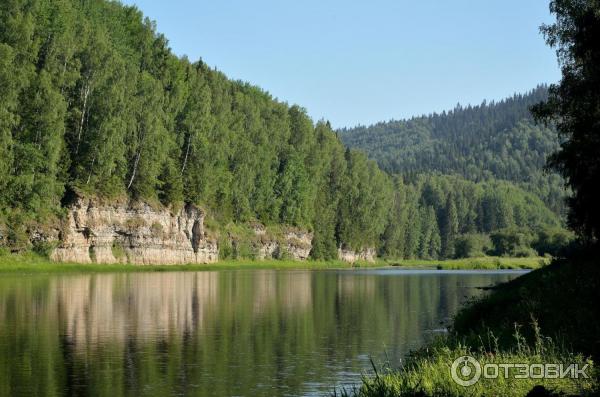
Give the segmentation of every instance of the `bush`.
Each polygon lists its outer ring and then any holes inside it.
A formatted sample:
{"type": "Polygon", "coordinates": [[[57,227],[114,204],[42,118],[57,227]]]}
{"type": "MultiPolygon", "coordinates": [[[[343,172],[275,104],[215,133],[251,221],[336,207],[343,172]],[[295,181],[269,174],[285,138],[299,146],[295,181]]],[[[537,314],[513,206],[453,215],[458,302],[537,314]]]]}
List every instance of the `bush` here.
{"type": "Polygon", "coordinates": [[[539,232],[537,237],[533,244],[533,248],[542,256],[547,254],[554,257],[563,256],[565,252],[575,239],[575,237],[573,233],[562,228],[544,228],[539,232]]]}
{"type": "Polygon", "coordinates": [[[525,231],[517,228],[505,228],[497,231],[491,234],[490,237],[494,247],[492,253],[492,254],[498,256],[510,256],[515,257],[532,256],[536,256],[535,251],[530,247],[533,240],[533,236],[525,231]]]}
{"type": "Polygon", "coordinates": [[[493,247],[492,243],[488,235],[474,233],[472,234],[465,234],[457,237],[455,243],[455,254],[456,258],[465,258],[485,256],[493,247]]]}
{"type": "Polygon", "coordinates": [[[33,244],[33,251],[37,254],[43,257],[48,258],[49,258],[52,253],[57,246],[57,242],[52,242],[40,241],[33,244]]]}
{"type": "Polygon", "coordinates": [[[219,254],[220,259],[229,259],[233,258],[233,247],[230,239],[226,236],[219,238],[218,242],[218,246],[219,254]]]}
{"type": "Polygon", "coordinates": [[[118,241],[114,241],[111,248],[112,253],[115,259],[120,262],[121,260],[127,256],[127,255],[122,243],[118,241]]]}
{"type": "Polygon", "coordinates": [[[151,231],[153,236],[163,238],[163,228],[162,224],[158,222],[154,222],[151,226],[151,231]]]}
{"type": "Polygon", "coordinates": [[[146,226],[146,222],[144,218],[140,216],[135,216],[137,217],[130,218],[126,220],[125,225],[129,230],[135,230],[146,226]]]}
{"type": "Polygon", "coordinates": [[[232,245],[233,247],[233,251],[232,255],[233,259],[249,259],[253,260],[257,258],[257,251],[252,242],[247,241],[243,240],[235,240],[232,245]]]}

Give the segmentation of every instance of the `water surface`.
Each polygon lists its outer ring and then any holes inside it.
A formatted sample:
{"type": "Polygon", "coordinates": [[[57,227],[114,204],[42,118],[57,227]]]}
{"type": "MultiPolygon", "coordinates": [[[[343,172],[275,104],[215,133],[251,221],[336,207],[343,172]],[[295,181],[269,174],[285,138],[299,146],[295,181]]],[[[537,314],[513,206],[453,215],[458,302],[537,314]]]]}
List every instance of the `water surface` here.
{"type": "Polygon", "coordinates": [[[409,350],[419,347],[436,332],[440,332],[466,299],[483,293],[480,288],[517,277],[521,272],[369,270],[345,271],[278,271],[255,270],[246,271],[52,275],[0,275],[0,396],[56,395],[99,396],[290,396],[327,394],[335,386],[359,383],[361,374],[370,369],[370,358],[397,363],[409,350]]]}

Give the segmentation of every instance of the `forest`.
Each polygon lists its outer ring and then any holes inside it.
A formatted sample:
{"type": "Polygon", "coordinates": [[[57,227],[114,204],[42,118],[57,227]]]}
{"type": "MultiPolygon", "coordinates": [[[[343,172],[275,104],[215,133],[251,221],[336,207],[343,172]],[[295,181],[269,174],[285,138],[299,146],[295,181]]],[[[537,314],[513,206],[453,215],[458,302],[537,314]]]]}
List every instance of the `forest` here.
{"type": "Polygon", "coordinates": [[[451,111],[351,128],[339,129],[338,134],[349,147],[363,150],[396,180],[395,198],[390,221],[384,235],[382,252],[388,255],[410,257],[443,257],[480,255],[484,253],[499,255],[557,254],[561,247],[567,247],[574,236],[564,229],[568,193],[563,178],[556,172],[545,168],[547,159],[560,146],[559,138],[553,125],[536,123],[529,108],[548,99],[548,86],[541,85],[527,93],[515,95],[497,102],[487,102],[474,106],[457,106],[451,111]],[[418,249],[408,235],[421,231],[421,242],[418,249]],[[511,239],[510,247],[499,242],[500,236],[511,239]]]}
{"type": "Polygon", "coordinates": [[[15,252],[30,249],[30,235],[43,226],[55,224],[64,216],[66,199],[74,194],[108,200],[134,199],[175,209],[188,202],[203,207],[217,229],[232,224],[290,225],[314,232],[311,256],[315,259],[334,259],[340,247],[357,250],[375,246],[381,255],[398,258],[446,258],[487,254],[520,256],[553,254],[573,237],[563,230],[563,194],[561,178],[539,172],[546,154],[558,146],[551,129],[534,125],[526,107],[546,97],[545,86],[496,104],[456,109],[450,113],[338,132],[326,121],[313,122],[303,108],[283,102],[249,83],[231,80],[201,60],[193,61],[174,55],[167,40],[137,8],[106,0],[4,0],[0,7],[0,244],[15,252]]]}
{"type": "Polygon", "coordinates": [[[485,102],[475,106],[463,106],[459,104],[451,111],[416,117],[406,120],[383,122],[367,127],[363,126],[339,131],[345,145],[363,150],[385,170],[392,173],[409,174],[435,172],[460,176],[474,182],[498,179],[512,182],[523,189],[533,193],[543,200],[549,208],[558,214],[564,215],[566,207],[564,181],[557,173],[545,170],[547,157],[559,148],[559,138],[554,127],[535,123],[529,108],[547,99],[548,87],[541,85],[527,93],[515,95],[497,102],[485,102]]]}

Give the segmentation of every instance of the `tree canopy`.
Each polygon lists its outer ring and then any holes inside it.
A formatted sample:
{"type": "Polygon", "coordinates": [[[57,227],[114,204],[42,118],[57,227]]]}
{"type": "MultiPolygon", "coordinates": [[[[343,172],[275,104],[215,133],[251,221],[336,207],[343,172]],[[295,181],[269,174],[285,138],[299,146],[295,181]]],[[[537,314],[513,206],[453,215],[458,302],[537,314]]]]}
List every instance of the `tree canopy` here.
{"type": "MultiPolygon", "coordinates": [[[[106,0],[4,0],[0,5],[0,243],[19,250],[27,245],[29,235],[43,224],[58,224],[69,197],[74,193],[109,200],[132,199],[176,209],[185,201],[203,207],[214,225],[260,222],[266,225],[290,225],[314,232],[312,258],[335,258],[339,248],[355,249],[373,248],[390,257],[448,258],[474,251],[475,242],[489,239],[495,232],[520,233],[527,228],[531,244],[539,232],[560,227],[560,191],[555,188],[560,178],[537,171],[547,153],[558,145],[551,128],[535,127],[525,108],[547,96],[544,88],[494,104],[456,109],[450,113],[342,131],[341,137],[351,146],[365,149],[384,168],[355,148],[347,149],[327,121],[313,122],[302,107],[281,102],[259,88],[245,82],[233,81],[200,60],[195,62],[173,55],[167,40],[137,8],[106,0]]],[[[545,231],[545,246],[561,239],[545,231]]]]}
{"type": "Polygon", "coordinates": [[[485,102],[476,106],[456,106],[454,110],[404,120],[383,122],[372,125],[339,130],[342,140],[351,147],[362,149],[384,169],[390,173],[413,174],[432,172],[459,175],[466,179],[477,182],[497,179],[511,182],[520,187],[537,195],[557,214],[563,215],[565,211],[565,192],[562,179],[556,174],[543,171],[547,157],[558,148],[559,139],[552,125],[544,126],[536,125],[528,107],[548,98],[547,86],[540,86],[525,94],[518,94],[498,102],[485,102]]]}
{"type": "Polygon", "coordinates": [[[600,3],[596,0],[555,0],[550,3],[550,11],[557,17],[556,24],[542,26],[548,44],[556,49],[562,72],[562,81],[550,87],[548,100],[535,106],[532,110],[539,120],[555,125],[562,139],[560,147],[551,157],[549,164],[564,177],[573,194],[569,199],[569,224],[582,236],[589,240],[597,241],[600,237],[600,190],[598,186],[600,179],[600,158],[597,153],[600,143],[600,3]]]}

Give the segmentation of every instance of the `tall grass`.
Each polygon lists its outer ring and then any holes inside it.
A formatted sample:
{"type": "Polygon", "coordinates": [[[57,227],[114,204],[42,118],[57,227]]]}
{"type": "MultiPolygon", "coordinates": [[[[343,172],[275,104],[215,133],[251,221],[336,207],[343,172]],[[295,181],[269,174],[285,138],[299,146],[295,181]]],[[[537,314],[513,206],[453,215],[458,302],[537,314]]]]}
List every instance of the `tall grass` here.
{"type": "Polygon", "coordinates": [[[521,258],[503,257],[478,257],[476,258],[468,258],[445,260],[426,260],[420,259],[384,260],[380,261],[383,265],[400,267],[415,267],[419,268],[424,267],[448,270],[487,270],[510,269],[537,269],[545,266],[550,263],[550,258],[542,257],[525,257],[521,258]]]}
{"type": "Polygon", "coordinates": [[[491,294],[472,302],[459,312],[448,335],[411,354],[402,365],[380,367],[373,375],[364,377],[362,386],[354,390],[337,391],[334,395],[364,397],[385,396],[526,396],[538,385],[532,396],[584,395],[600,395],[599,370],[587,371],[591,379],[513,379],[481,379],[476,385],[465,387],[455,384],[450,375],[450,366],[455,359],[464,355],[471,355],[484,365],[488,363],[553,364],[593,364],[592,360],[600,360],[600,318],[597,306],[600,301],[600,269],[595,258],[600,257],[600,250],[592,250],[575,254],[569,259],[557,260],[550,264],[507,283],[494,288],[491,294]]]}
{"type": "Polygon", "coordinates": [[[538,334],[536,341],[533,346],[528,345],[517,330],[514,335],[514,348],[507,350],[499,348],[490,332],[477,348],[473,348],[452,337],[440,338],[424,348],[411,354],[400,368],[392,368],[389,364],[378,368],[374,367],[374,374],[363,378],[363,386],[350,390],[339,390],[334,392],[332,396],[351,397],[435,396],[525,396],[535,388],[543,390],[549,395],[593,395],[598,389],[598,374],[591,360],[580,354],[573,354],[563,347],[556,345],[553,341],[538,334]],[[478,360],[482,367],[488,364],[562,364],[566,366],[573,364],[583,365],[588,364],[588,379],[567,377],[554,379],[547,378],[537,379],[517,379],[513,376],[517,373],[515,369],[510,369],[508,378],[501,375],[497,378],[491,379],[482,376],[478,382],[471,386],[461,386],[452,379],[451,366],[455,359],[464,356],[470,356],[478,360]]]}

